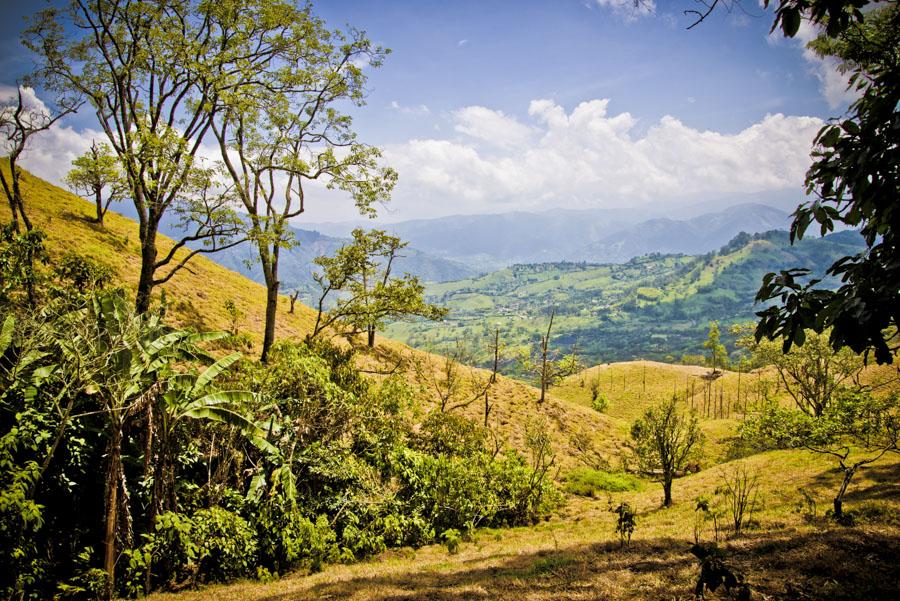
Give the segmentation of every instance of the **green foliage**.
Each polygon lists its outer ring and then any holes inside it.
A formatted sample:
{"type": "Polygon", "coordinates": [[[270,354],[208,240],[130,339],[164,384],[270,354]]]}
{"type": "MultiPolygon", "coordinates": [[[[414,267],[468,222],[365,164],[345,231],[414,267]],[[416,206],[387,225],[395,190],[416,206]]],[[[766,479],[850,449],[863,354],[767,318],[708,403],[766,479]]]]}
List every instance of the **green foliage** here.
{"type": "Polygon", "coordinates": [[[59,296],[73,292],[83,296],[95,291],[99,291],[109,286],[115,275],[115,269],[93,258],[81,255],[73,251],[69,251],[54,262],[53,273],[60,285],[56,292],[59,296]]]}
{"type": "Polygon", "coordinates": [[[474,457],[486,451],[487,430],[473,421],[459,414],[434,411],[427,416],[412,441],[412,447],[431,455],[445,455],[463,457],[474,457]]]}
{"type": "Polygon", "coordinates": [[[771,402],[742,423],[740,430],[741,437],[756,448],[801,448],[833,458],[839,465],[842,481],[834,499],[832,515],[838,520],[843,519],[843,498],[851,480],[859,469],[876,461],[888,453],[900,453],[900,405],[895,394],[876,399],[870,393],[839,389],[828,406],[819,415],[783,408],[771,402]]]}
{"type": "Polygon", "coordinates": [[[720,341],[720,334],[718,322],[714,321],[709,323],[709,331],[707,339],[704,343],[704,347],[708,352],[706,359],[707,364],[715,370],[720,368],[725,369],[727,366],[728,353],[725,347],[720,341]]]}
{"type": "Polygon", "coordinates": [[[336,535],[325,516],[320,515],[314,521],[302,515],[297,506],[277,496],[273,496],[264,500],[253,508],[252,521],[255,527],[259,548],[259,563],[277,575],[300,566],[306,567],[313,571],[319,571],[324,563],[336,561],[338,556],[338,548],[336,542],[336,535]]]}
{"type": "Polygon", "coordinates": [[[615,532],[620,536],[620,545],[630,544],[631,538],[636,526],[636,514],[633,508],[627,502],[623,502],[612,510],[617,516],[615,532]]]}
{"type": "Polygon", "coordinates": [[[679,411],[674,398],[648,409],[643,416],[632,425],[631,436],[633,441],[632,456],[641,472],[662,481],[664,490],[664,507],[671,505],[671,485],[676,473],[682,470],[690,460],[697,458],[702,451],[703,437],[696,415],[686,415],[679,411]]]}
{"type": "Polygon", "coordinates": [[[641,487],[640,481],[625,472],[613,473],[586,467],[578,467],[566,474],[565,479],[564,490],[570,494],[598,498],[602,492],[621,492],[637,490],[641,487]]]}
{"type": "Polygon", "coordinates": [[[98,144],[94,141],[89,150],[72,161],[72,167],[65,179],[66,184],[80,194],[91,197],[96,206],[96,222],[102,224],[104,216],[112,202],[124,200],[127,196],[128,189],[128,182],[118,160],[111,147],[105,143],[98,144]]]}
{"type": "Polygon", "coordinates": [[[39,285],[43,277],[38,268],[39,264],[46,264],[49,260],[45,245],[46,235],[40,230],[34,229],[21,233],[17,232],[11,224],[0,227],[0,306],[20,302],[23,295],[32,307],[36,302],[35,287],[39,285]]]}
{"type": "MultiPolygon", "coordinates": [[[[808,280],[810,270],[799,267],[766,274],[757,294],[757,301],[777,303],[760,312],[756,338],[784,338],[783,350],[805,343],[805,331],[828,332],[832,348],[850,347],[857,353],[874,351],[877,363],[892,363],[896,344],[890,343],[900,322],[900,310],[896,301],[896,283],[900,278],[900,263],[897,256],[897,198],[900,185],[897,148],[900,144],[900,86],[896,85],[900,68],[900,9],[892,2],[869,12],[865,16],[854,6],[854,14],[861,23],[850,25],[843,6],[865,4],[863,0],[851,3],[836,2],[837,10],[829,10],[828,33],[811,43],[811,48],[821,56],[835,56],[850,75],[850,84],[861,96],[851,105],[847,119],[830,121],[817,133],[812,164],[806,176],[807,192],[816,197],[797,208],[791,228],[791,241],[802,239],[810,225],[817,224],[821,235],[834,230],[836,224],[860,230],[867,246],[862,251],[840,257],[827,269],[827,274],[842,281],[837,291],[818,286],[819,279],[808,280]],[[835,13],[843,18],[832,20],[835,13]]],[[[796,7],[778,16],[791,15],[793,25],[784,32],[795,31],[800,17],[796,7]]],[[[812,2],[813,6],[824,6],[826,2],[812,2]]]]}
{"type": "Polygon", "coordinates": [[[339,249],[333,257],[318,257],[314,262],[323,270],[313,276],[321,288],[317,319],[311,337],[315,337],[326,328],[338,322],[350,326],[353,332],[367,332],[369,346],[374,345],[374,332],[383,326],[385,320],[408,316],[418,316],[433,320],[440,320],[446,315],[447,310],[424,301],[424,287],[415,276],[405,274],[398,279],[391,272],[397,253],[408,245],[380,230],[365,231],[358,228],[352,232],[353,241],[339,249]],[[324,309],[326,300],[331,293],[341,293],[334,306],[326,315],[324,309]]]}
{"type": "Polygon", "coordinates": [[[450,528],[441,533],[440,538],[447,549],[449,554],[454,555],[458,553],[462,540],[461,534],[458,530],[450,528]]]}
{"type": "Polygon", "coordinates": [[[192,525],[191,536],[197,549],[197,562],[201,581],[226,581],[234,578],[247,576],[254,572],[257,544],[253,528],[240,516],[217,507],[197,511],[192,517],[192,525]]]}
{"type": "Polygon", "coordinates": [[[605,394],[599,392],[595,397],[593,388],[594,384],[592,381],[592,387],[591,391],[592,395],[591,406],[593,409],[599,413],[603,413],[608,409],[609,405],[609,400],[605,394]]]}

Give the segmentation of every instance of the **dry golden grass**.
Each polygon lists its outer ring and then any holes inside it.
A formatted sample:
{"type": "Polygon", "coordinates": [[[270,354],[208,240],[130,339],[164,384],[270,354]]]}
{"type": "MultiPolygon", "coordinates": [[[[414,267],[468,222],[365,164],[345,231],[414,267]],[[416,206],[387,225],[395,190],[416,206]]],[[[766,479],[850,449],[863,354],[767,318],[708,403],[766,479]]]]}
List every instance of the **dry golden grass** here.
{"type": "MultiPolygon", "coordinates": [[[[396,550],[359,564],[329,566],[317,575],[292,574],[272,583],[247,582],[174,594],[155,594],[150,599],[184,601],[205,599],[279,601],[308,599],[441,600],[486,599],[690,599],[698,566],[688,551],[693,534],[695,496],[714,494],[729,463],[676,481],[673,508],[660,510],[661,487],[648,483],[641,491],[614,495],[613,502],[630,501],[639,512],[637,531],[630,547],[620,548],[614,533],[614,519],[606,499],[572,498],[559,515],[532,528],[480,531],[453,557],[441,546],[396,550]]],[[[900,599],[895,563],[900,551],[900,463],[893,456],[860,473],[846,498],[849,510],[867,504],[888,518],[853,528],[836,527],[820,519],[808,521],[795,511],[802,486],[813,492],[822,514],[838,482],[831,463],[810,453],[779,451],[740,460],[759,475],[762,505],[754,516],[759,526],[724,544],[734,565],[746,575],[758,598],[827,599],[900,599]]],[[[563,472],[580,462],[571,437],[585,431],[602,454],[614,459],[632,421],[649,405],[674,393],[681,396],[706,368],[633,362],[594,367],[551,390],[548,401],[539,405],[535,388],[503,377],[491,388],[491,425],[508,444],[522,450],[525,424],[536,419],[546,422],[558,454],[557,464],[563,472]],[[598,377],[611,405],[605,415],[590,409],[590,377],[598,377]]],[[[79,198],[26,174],[24,184],[27,206],[36,226],[48,232],[51,255],[58,256],[70,248],[113,265],[120,281],[133,288],[137,280],[138,254],[136,225],[129,220],[110,213],[105,229],[88,222],[93,207],[79,198]]],[[[165,286],[175,323],[199,329],[222,329],[229,326],[223,304],[230,298],[246,316],[240,326],[259,345],[265,294],[263,287],[200,256],[165,286]]],[[[422,383],[411,366],[415,360],[437,369],[440,359],[379,337],[376,350],[361,352],[360,367],[373,372],[387,371],[399,364],[409,380],[422,383]]],[[[298,305],[295,315],[287,314],[287,298],[281,299],[277,337],[298,337],[310,330],[314,316],[311,309],[298,305]]],[[[707,450],[714,463],[723,457],[722,442],[733,433],[734,419],[703,419],[703,426],[713,446],[707,450]]],[[[719,379],[724,398],[737,399],[737,374],[729,372],[719,379]]],[[[478,400],[462,410],[475,419],[483,407],[478,400]]],[[[436,391],[422,387],[427,406],[437,403],[436,391]]],[[[741,375],[744,396],[755,376],[741,375]]],[[[484,370],[471,370],[478,379],[488,377],[484,370]]],[[[695,382],[694,404],[703,392],[695,382]]]]}
{"type": "MultiPolygon", "coordinates": [[[[138,281],[140,249],[136,222],[111,212],[107,214],[104,228],[90,222],[95,212],[92,204],[77,196],[24,172],[22,186],[28,213],[35,226],[47,232],[47,245],[52,257],[58,257],[70,249],[103,262],[115,268],[117,281],[133,291],[138,281]]],[[[243,316],[238,328],[251,336],[254,347],[247,355],[258,353],[262,338],[265,306],[265,287],[223,267],[204,256],[197,256],[170,281],[155,291],[154,299],[164,290],[170,307],[169,316],[176,325],[197,330],[222,330],[231,326],[224,308],[226,301],[232,300],[243,316]]],[[[533,420],[547,423],[557,454],[557,466],[565,470],[579,463],[570,440],[576,428],[586,430],[597,446],[611,453],[619,431],[607,417],[555,397],[542,405],[537,404],[538,393],[534,388],[502,376],[489,392],[493,407],[489,422],[500,440],[511,447],[524,451],[525,425],[533,420]]],[[[420,380],[412,367],[414,361],[431,369],[438,369],[442,359],[379,336],[374,351],[360,347],[359,365],[375,377],[396,367],[412,381],[420,380]]],[[[283,295],[279,300],[276,334],[278,339],[300,339],[311,330],[315,320],[315,311],[297,302],[294,314],[288,313],[289,299],[283,295]]],[[[437,393],[426,385],[422,390],[425,411],[437,404],[437,393]]],[[[483,402],[480,398],[461,411],[476,419],[483,415],[483,402]]],[[[485,382],[489,374],[483,370],[464,368],[466,379],[473,375],[485,382]]],[[[160,234],[160,251],[167,251],[174,242],[160,234]]],[[[8,213],[0,211],[0,223],[8,223],[8,213]]]]}
{"type": "MultiPolygon", "coordinates": [[[[656,484],[641,492],[616,494],[612,502],[629,501],[638,511],[638,524],[631,545],[620,548],[608,500],[572,499],[562,514],[534,527],[505,530],[480,530],[453,556],[442,546],[395,550],[361,564],[329,566],[319,574],[293,574],[271,583],[247,582],[180,593],[151,595],[153,601],[247,600],[270,601],[313,599],[398,600],[531,599],[690,599],[699,567],[688,549],[693,542],[694,498],[700,494],[711,495],[732,463],[675,481],[673,508],[660,509],[661,489],[656,484]]],[[[836,476],[826,460],[808,453],[780,451],[763,454],[738,461],[760,476],[760,507],[753,515],[754,527],[731,539],[722,531],[719,544],[726,549],[729,563],[746,577],[757,599],[895,599],[900,592],[895,560],[900,556],[900,461],[886,460],[861,473],[847,498],[851,509],[867,503],[894,517],[850,528],[834,526],[819,517],[809,520],[795,510],[800,497],[799,486],[810,490],[818,501],[820,517],[834,490],[836,476]]],[[[712,540],[714,535],[710,524],[702,532],[702,540],[712,540]]]]}

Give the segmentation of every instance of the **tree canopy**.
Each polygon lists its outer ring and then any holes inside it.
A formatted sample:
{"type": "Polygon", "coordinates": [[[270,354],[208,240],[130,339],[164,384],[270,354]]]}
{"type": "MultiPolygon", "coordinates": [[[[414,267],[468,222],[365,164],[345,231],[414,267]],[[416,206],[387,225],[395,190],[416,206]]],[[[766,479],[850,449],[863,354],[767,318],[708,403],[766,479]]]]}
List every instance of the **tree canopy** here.
{"type": "MultiPolygon", "coordinates": [[[[840,258],[826,272],[842,281],[837,291],[819,286],[819,279],[808,280],[809,270],[800,267],[766,275],[756,297],[758,302],[777,302],[760,312],[756,338],[783,338],[785,353],[794,344],[804,344],[806,331],[828,332],[833,348],[847,346],[859,354],[873,352],[877,363],[892,363],[896,351],[900,310],[900,250],[897,229],[900,221],[900,113],[900,11],[894,2],[862,15],[858,8],[867,2],[835,2],[844,8],[835,15],[830,3],[801,1],[781,2],[822,11],[829,5],[827,32],[809,45],[817,54],[837,57],[850,77],[850,86],[860,93],[845,118],[831,120],[818,133],[806,182],[807,192],[815,197],[798,207],[793,216],[790,241],[800,240],[814,223],[822,236],[841,225],[859,229],[867,247],[856,255],[840,258]]],[[[793,14],[779,9],[779,18],[794,20],[793,14]]],[[[784,33],[797,30],[793,25],[784,33]]]]}

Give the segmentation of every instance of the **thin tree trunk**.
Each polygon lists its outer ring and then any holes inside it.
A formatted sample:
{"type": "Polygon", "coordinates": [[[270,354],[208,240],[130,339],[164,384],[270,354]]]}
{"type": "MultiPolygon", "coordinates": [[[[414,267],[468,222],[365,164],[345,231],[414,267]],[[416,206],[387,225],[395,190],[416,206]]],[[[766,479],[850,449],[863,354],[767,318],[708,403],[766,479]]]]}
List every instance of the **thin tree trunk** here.
{"type": "Polygon", "coordinates": [[[104,222],[104,209],[102,199],[101,189],[97,188],[95,191],[96,215],[96,223],[102,226],[104,222]]]}
{"type": "Polygon", "coordinates": [[[151,295],[155,284],[154,278],[157,255],[156,238],[156,225],[149,220],[142,226],[143,234],[141,246],[141,267],[136,295],[136,302],[135,306],[137,314],[144,314],[150,309],[151,295]]]}
{"type": "Polygon", "coordinates": [[[844,468],[844,476],[838,492],[833,501],[834,518],[838,520],[842,519],[844,516],[842,508],[844,496],[851,480],[854,475],[857,468],[855,467],[844,468]]]}
{"type": "Polygon", "coordinates": [[[107,599],[112,599],[115,588],[116,541],[119,504],[118,499],[118,492],[120,480],[121,460],[122,428],[121,424],[114,424],[110,442],[108,464],[106,479],[106,516],[104,544],[105,549],[104,558],[104,569],[107,574],[107,599]]]}
{"type": "Polygon", "coordinates": [[[373,348],[375,344],[375,338],[376,330],[374,325],[367,325],[367,343],[370,348],[373,348]]]}
{"type": "Polygon", "coordinates": [[[672,503],[672,496],[671,492],[672,486],[672,480],[671,476],[664,476],[663,484],[664,492],[664,507],[670,507],[672,503]]]}
{"type": "Polygon", "coordinates": [[[268,267],[263,269],[267,290],[264,335],[262,350],[260,359],[262,363],[266,363],[270,351],[275,339],[275,329],[277,310],[278,295],[280,283],[278,280],[278,266],[279,250],[277,245],[275,245],[269,258],[268,267]]]}

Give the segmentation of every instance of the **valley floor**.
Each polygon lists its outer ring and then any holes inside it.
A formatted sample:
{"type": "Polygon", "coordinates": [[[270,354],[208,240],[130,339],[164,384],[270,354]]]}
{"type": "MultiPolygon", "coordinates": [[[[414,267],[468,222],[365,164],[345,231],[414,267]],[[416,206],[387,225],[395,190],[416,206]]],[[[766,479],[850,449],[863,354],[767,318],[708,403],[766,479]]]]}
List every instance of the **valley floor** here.
{"type": "MultiPolygon", "coordinates": [[[[459,601],[468,599],[541,600],[636,599],[691,599],[700,567],[690,552],[695,521],[694,500],[700,494],[711,496],[730,463],[675,481],[675,505],[669,509],[659,509],[660,487],[651,483],[642,491],[595,499],[573,498],[557,517],[533,527],[504,530],[481,529],[452,556],[441,546],[389,551],[372,560],[356,564],[329,566],[316,575],[292,574],[270,583],[250,582],[151,596],[152,601],[248,600],[273,601],[316,599],[459,601]],[[626,499],[638,510],[637,527],[631,544],[622,548],[614,531],[614,515],[608,508],[626,499]]],[[[747,579],[755,599],[900,599],[900,578],[897,571],[900,545],[900,459],[886,459],[862,472],[846,497],[847,509],[858,512],[857,526],[839,527],[823,517],[838,477],[828,461],[808,453],[779,451],[740,460],[760,476],[759,503],[750,528],[735,538],[720,532],[720,546],[726,550],[728,564],[747,579]],[[801,509],[799,488],[809,491],[818,503],[814,514],[809,505],[801,509]]],[[[715,537],[711,523],[707,523],[701,535],[707,542],[715,537]]],[[[729,598],[720,592],[712,598],[729,598]]]]}

